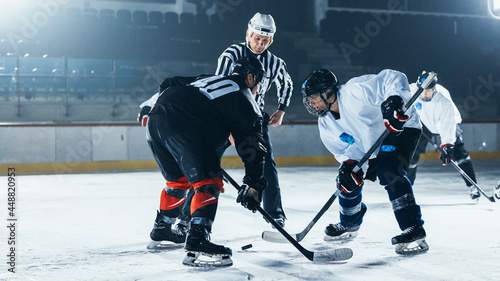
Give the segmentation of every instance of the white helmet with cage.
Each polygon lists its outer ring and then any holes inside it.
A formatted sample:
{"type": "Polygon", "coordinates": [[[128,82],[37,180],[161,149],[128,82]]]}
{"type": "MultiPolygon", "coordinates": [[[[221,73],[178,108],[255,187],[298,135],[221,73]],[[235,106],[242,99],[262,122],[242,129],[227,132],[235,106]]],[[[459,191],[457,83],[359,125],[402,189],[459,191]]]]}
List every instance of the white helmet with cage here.
{"type": "Polygon", "coordinates": [[[249,32],[251,32],[264,36],[268,36],[273,37],[275,32],[276,32],[276,26],[273,18],[271,15],[263,14],[257,12],[250,20],[248,24],[248,28],[249,32]]]}

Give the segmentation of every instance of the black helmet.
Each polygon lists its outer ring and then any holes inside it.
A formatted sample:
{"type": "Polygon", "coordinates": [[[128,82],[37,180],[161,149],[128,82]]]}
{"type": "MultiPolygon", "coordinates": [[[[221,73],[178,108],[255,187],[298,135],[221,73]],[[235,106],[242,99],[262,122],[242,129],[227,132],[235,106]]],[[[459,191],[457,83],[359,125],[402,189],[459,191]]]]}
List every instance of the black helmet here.
{"type": "MultiPolygon", "coordinates": [[[[437,73],[433,78],[433,79],[427,87],[426,89],[432,89],[434,92],[430,98],[422,98],[423,101],[427,102],[431,101],[435,94],[435,88],[438,81],[437,73]]],[[[424,71],[423,71],[421,75],[417,78],[417,82],[416,83],[418,87],[422,87],[421,86],[426,79],[428,78],[429,74],[428,72],[424,71]]]]}
{"type": "Polygon", "coordinates": [[[258,83],[262,81],[263,77],[265,77],[265,70],[262,64],[255,56],[251,55],[248,56],[244,57],[243,57],[237,60],[233,65],[233,69],[231,74],[236,73],[246,76],[250,73],[253,74],[256,83],[258,83]]]}
{"type": "MultiPolygon", "coordinates": [[[[422,73],[418,78],[416,83],[418,87],[421,87],[422,83],[426,80],[429,75],[429,73],[425,71],[422,72],[422,73]]],[[[434,75],[433,81],[431,81],[427,88],[428,89],[434,88],[436,85],[438,81],[437,73],[435,77],[434,75]]]]}
{"type": "Polygon", "coordinates": [[[320,69],[311,73],[304,82],[301,90],[303,98],[303,102],[306,108],[311,114],[319,117],[323,116],[327,114],[328,110],[319,110],[314,107],[310,105],[309,97],[319,94],[324,103],[329,107],[329,103],[327,101],[332,95],[337,93],[339,83],[335,75],[330,70],[324,69],[320,69]],[[330,93],[326,93],[328,89],[331,89],[330,93]]]}

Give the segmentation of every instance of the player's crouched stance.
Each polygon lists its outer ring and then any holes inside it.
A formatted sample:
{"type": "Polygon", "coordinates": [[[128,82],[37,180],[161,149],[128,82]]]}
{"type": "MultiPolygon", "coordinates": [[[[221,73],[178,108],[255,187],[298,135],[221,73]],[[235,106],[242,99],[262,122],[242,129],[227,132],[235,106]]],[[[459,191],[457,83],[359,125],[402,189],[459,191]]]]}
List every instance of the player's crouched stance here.
{"type": "Polygon", "coordinates": [[[351,79],[345,84],[339,86],[336,76],[329,70],[322,69],[312,72],[302,85],[303,102],[306,108],[311,114],[318,117],[320,136],[324,144],[341,164],[336,181],[336,187],[342,191],[339,196],[340,222],[325,227],[326,240],[350,239],[356,237],[367,208],[362,201],[362,190],[364,183],[364,171],[368,171],[368,164],[363,165],[359,172],[352,171],[386,128],[391,132],[383,141],[379,151],[373,154],[377,158],[369,163],[376,163],[376,173],[381,185],[386,188],[397,222],[403,233],[392,238],[392,244],[396,246],[396,253],[405,255],[426,252],[429,248],[425,240],[426,235],[421,217],[420,207],[416,203],[411,184],[405,175],[409,162],[421,133],[419,119],[413,107],[406,114],[403,109],[404,101],[409,100],[411,95],[408,82],[404,74],[391,70],[384,70],[376,75],[365,75],[351,79]]]}
{"type": "Polygon", "coordinates": [[[255,210],[261,201],[262,193],[266,186],[266,182],[263,176],[264,159],[266,152],[262,132],[263,118],[253,97],[257,92],[265,72],[260,62],[252,55],[236,61],[232,75],[226,77],[220,76],[210,76],[198,79],[186,86],[171,86],[163,91],[149,114],[147,137],[151,151],[167,183],[160,196],[160,210],[157,215],[150,237],[156,243],[163,241],[178,243],[184,242],[187,255],[183,261],[183,265],[204,267],[232,266],[231,249],[211,242],[209,237],[216,214],[219,195],[223,190],[220,161],[217,151],[226,144],[228,138],[231,133],[236,145],[236,149],[245,166],[244,188],[239,192],[237,201],[250,210],[255,210]],[[188,193],[192,187],[194,191],[190,206],[191,218],[187,235],[176,231],[172,226],[176,220],[188,193]]]}

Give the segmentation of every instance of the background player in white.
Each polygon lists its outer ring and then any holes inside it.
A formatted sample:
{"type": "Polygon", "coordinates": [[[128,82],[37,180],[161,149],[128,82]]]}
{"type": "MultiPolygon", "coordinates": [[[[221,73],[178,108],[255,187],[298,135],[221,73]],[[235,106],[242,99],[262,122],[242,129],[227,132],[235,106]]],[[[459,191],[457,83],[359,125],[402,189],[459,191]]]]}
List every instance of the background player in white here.
{"type": "Polygon", "coordinates": [[[217,75],[227,75],[231,72],[234,62],[242,57],[251,56],[255,56],[263,63],[267,76],[263,79],[261,88],[256,98],[264,117],[264,123],[263,132],[266,143],[267,153],[265,160],[264,176],[268,181],[268,185],[263,195],[263,209],[283,227],[286,217],[282,207],[281,196],[276,165],[273,155],[273,151],[268,129],[268,125],[275,126],[281,126],[286,107],[288,106],[292,95],[293,85],[292,81],[287,71],[286,65],[284,61],[270,52],[268,48],[272,44],[276,28],[274,20],[271,15],[256,13],[251,19],[248,24],[248,28],[246,32],[246,42],[231,45],[220,55],[216,72],[217,75]],[[264,110],[264,100],[265,94],[271,87],[273,82],[276,85],[278,98],[278,108],[270,117],[264,110]]]}
{"type": "Polygon", "coordinates": [[[425,240],[426,235],[421,217],[421,211],[415,200],[410,181],[406,177],[406,170],[421,133],[419,120],[414,108],[410,108],[408,116],[404,114],[403,105],[411,96],[409,85],[405,74],[392,70],[384,70],[376,75],[365,75],[351,79],[346,84],[339,86],[336,76],[329,70],[321,69],[311,73],[302,86],[303,102],[309,113],[319,117],[318,122],[321,140],[327,148],[341,164],[337,178],[337,187],[343,192],[339,195],[340,213],[340,222],[327,226],[325,231],[327,240],[352,238],[356,236],[367,208],[362,200],[363,177],[368,168],[368,164],[364,164],[362,169],[355,173],[352,172],[358,162],[387,128],[391,132],[382,143],[381,148],[371,156],[376,158],[376,173],[381,185],[386,189],[398,224],[403,233],[392,238],[392,244],[396,245],[396,252],[400,254],[410,254],[429,250],[425,240]],[[415,242],[417,246],[408,248],[410,242],[415,242]]]}
{"type": "MultiPolygon", "coordinates": [[[[440,136],[440,141],[441,153],[440,158],[444,166],[448,165],[451,159],[457,162],[458,166],[476,183],[476,179],[472,163],[469,154],[464,145],[461,126],[462,119],[459,112],[452,99],[448,90],[438,83],[438,79],[436,75],[432,82],[426,90],[424,90],[415,103],[416,108],[423,125],[423,132],[412,160],[408,173],[408,177],[413,184],[416,177],[417,166],[421,153],[425,153],[429,138],[436,136],[440,136]]],[[[464,177],[465,184],[469,187],[469,193],[472,200],[476,199],[481,196],[477,188],[464,177]]],[[[418,78],[416,83],[410,84],[410,90],[415,91],[423,83],[428,76],[428,73],[424,71],[418,78]]]]}

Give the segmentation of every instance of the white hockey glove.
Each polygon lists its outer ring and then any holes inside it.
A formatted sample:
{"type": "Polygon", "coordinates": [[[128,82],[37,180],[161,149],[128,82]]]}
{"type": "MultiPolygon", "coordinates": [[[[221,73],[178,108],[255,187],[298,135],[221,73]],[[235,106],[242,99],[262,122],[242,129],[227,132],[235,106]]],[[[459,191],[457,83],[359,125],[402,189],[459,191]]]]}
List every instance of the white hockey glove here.
{"type": "Polygon", "coordinates": [[[339,173],[337,179],[337,188],[341,190],[346,193],[350,193],[362,187],[364,183],[363,178],[364,173],[361,169],[355,173],[352,172],[354,168],[359,162],[355,160],[345,160],[339,169],[339,173]]]}
{"type": "Polygon", "coordinates": [[[409,116],[405,115],[403,110],[404,100],[399,96],[393,95],[386,99],[381,105],[381,109],[384,120],[384,123],[387,129],[391,132],[397,134],[401,133],[403,131],[403,127],[405,123],[409,118],[409,116]]]}
{"type": "Polygon", "coordinates": [[[449,164],[452,158],[454,151],[454,145],[449,143],[441,145],[441,154],[439,157],[441,160],[443,165],[445,166],[449,164]]]}

